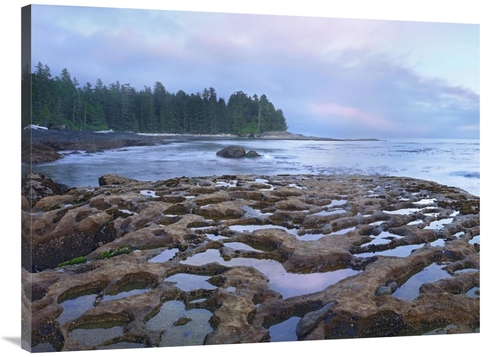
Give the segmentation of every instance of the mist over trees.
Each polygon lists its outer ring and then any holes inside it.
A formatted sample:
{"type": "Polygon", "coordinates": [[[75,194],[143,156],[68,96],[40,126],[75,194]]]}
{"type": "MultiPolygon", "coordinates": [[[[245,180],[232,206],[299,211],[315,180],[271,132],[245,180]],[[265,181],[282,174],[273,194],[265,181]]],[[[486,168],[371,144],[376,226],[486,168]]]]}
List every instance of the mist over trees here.
{"type": "MultiPolygon", "coordinates": [[[[138,90],[127,83],[116,82],[106,85],[98,78],[94,85],[88,82],[81,85],[77,79],[72,77],[66,68],[57,76],[53,77],[49,67],[39,62],[31,76],[31,123],[51,128],[63,126],[69,129],[80,130],[108,130],[150,133],[209,134],[256,134],[268,131],[284,131],[288,129],[282,109],[276,109],[264,94],[250,96],[241,91],[234,92],[226,103],[224,98],[218,96],[215,89],[211,87],[190,95],[181,90],[174,93],[168,92],[163,84],[157,81],[152,87],[146,86],[138,90]]],[[[30,119],[23,109],[23,126],[30,119]]],[[[23,73],[24,82],[29,73],[23,73]]]]}

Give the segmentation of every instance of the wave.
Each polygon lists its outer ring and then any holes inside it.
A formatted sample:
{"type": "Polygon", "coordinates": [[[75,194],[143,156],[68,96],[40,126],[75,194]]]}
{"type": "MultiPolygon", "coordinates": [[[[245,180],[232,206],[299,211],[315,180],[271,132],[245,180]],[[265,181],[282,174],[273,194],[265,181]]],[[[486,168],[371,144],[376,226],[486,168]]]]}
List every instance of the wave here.
{"type": "Polygon", "coordinates": [[[471,178],[478,179],[480,178],[480,173],[475,171],[470,172],[468,171],[455,171],[451,173],[449,173],[453,176],[459,176],[467,178],[471,178]]]}

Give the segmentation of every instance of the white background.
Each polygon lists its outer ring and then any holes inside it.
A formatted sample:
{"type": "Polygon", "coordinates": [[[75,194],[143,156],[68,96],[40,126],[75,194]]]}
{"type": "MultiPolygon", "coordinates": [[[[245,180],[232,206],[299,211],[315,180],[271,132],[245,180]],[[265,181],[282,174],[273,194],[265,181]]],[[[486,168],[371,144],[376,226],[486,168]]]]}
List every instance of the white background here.
{"type": "MultiPolygon", "coordinates": [[[[383,338],[347,340],[217,346],[180,347],[139,350],[64,352],[56,353],[62,356],[134,356],[138,354],[146,356],[156,356],[181,353],[188,355],[201,354],[205,356],[255,355],[288,354],[292,356],[318,354],[359,356],[365,354],[372,356],[400,355],[457,356],[489,356],[499,352],[496,345],[489,346],[498,333],[497,320],[499,316],[497,303],[498,267],[493,265],[498,256],[498,236],[492,229],[492,215],[498,213],[497,202],[498,194],[495,185],[498,160],[496,143],[495,122],[500,119],[497,105],[500,101],[500,92],[498,88],[500,59],[498,53],[500,29],[500,22],[496,6],[499,2],[492,0],[463,1],[459,0],[413,0],[397,1],[381,0],[279,1],[269,0],[225,1],[219,0],[201,1],[153,1],[70,0],[60,1],[34,2],[34,4],[140,8],[175,10],[252,13],[373,19],[469,23],[480,24],[481,46],[481,206],[483,212],[481,246],[481,333],[441,336],[383,338]]],[[[19,197],[20,177],[20,136],[21,8],[32,3],[21,1],[4,1],[0,12],[2,77],[0,84],[0,119],[2,135],[2,163],[4,168],[1,173],[3,188],[0,205],[1,274],[2,281],[0,307],[0,350],[11,356],[29,353],[20,349],[20,313],[21,309],[20,288],[20,201],[19,197]]]]}

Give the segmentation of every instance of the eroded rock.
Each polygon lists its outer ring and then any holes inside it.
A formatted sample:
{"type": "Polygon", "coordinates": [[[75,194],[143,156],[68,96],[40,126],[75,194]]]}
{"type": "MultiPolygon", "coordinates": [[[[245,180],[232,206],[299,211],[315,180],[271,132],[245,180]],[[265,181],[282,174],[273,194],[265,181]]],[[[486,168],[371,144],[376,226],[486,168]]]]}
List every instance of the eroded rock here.
{"type": "Polygon", "coordinates": [[[31,172],[26,175],[22,180],[22,195],[33,205],[41,199],[48,196],[59,195],[64,193],[68,191],[69,187],[63,184],[56,183],[51,179],[42,174],[35,172],[31,172]]]}
{"type": "Polygon", "coordinates": [[[166,330],[182,332],[197,323],[195,317],[181,315],[162,329],[146,327],[166,302],[178,301],[188,310],[195,307],[209,313],[204,344],[261,342],[270,340],[270,327],[293,316],[301,318],[293,332],[299,340],[415,335],[435,332],[460,333],[479,331],[479,242],[475,239],[480,235],[479,198],[458,189],[416,179],[388,177],[346,176],[290,176],[260,177],[255,175],[176,179],[156,182],[143,182],[107,175],[100,187],[47,192],[32,207],[23,195],[23,256],[22,283],[23,339],[39,350],[65,351],[100,348],[112,343],[136,343],[148,347],[159,346],[166,330]],[[428,271],[432,266],[439,274],[418,285],[411,299],[398,294],[406,289],[413,278],[428,271]],[[200,282],[188,288],[165,279],[179,274],[195,276],[200,282]],[[58,262],[84,256],[83,263],[56,268],[58,262]],[[117,335],[107,338],[101,333],[104,325],[117,335]],[[83,333],[87,336],[84,341],[78,338],[83,333]]]}

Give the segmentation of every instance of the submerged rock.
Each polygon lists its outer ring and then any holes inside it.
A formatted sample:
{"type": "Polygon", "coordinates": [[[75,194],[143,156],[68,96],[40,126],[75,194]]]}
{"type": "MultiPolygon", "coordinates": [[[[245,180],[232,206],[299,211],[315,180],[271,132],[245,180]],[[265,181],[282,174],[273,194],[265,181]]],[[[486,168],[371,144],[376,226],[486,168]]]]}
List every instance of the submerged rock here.
{"type": "Polygon", "coordinates": [[[249,151],[245,154],[245,157],[249,158],[253,158],[261,156],[261,155],[256,152],[257,151],[251,150],[249,151]]]}

